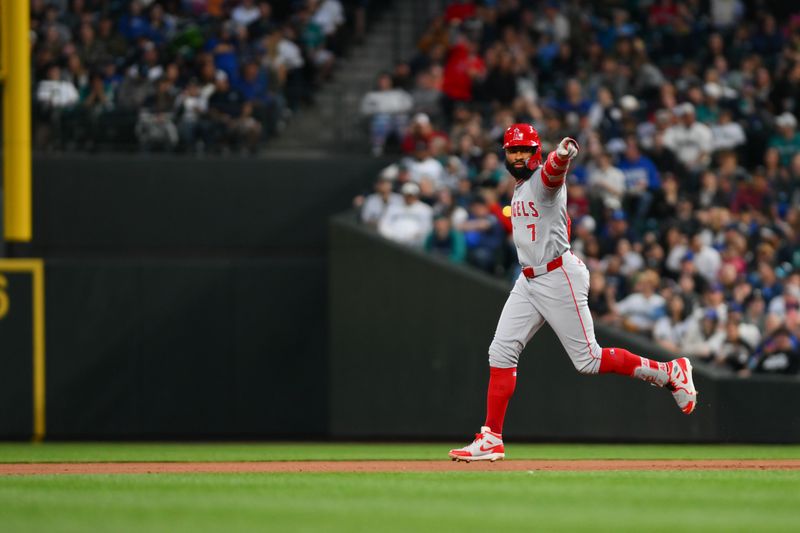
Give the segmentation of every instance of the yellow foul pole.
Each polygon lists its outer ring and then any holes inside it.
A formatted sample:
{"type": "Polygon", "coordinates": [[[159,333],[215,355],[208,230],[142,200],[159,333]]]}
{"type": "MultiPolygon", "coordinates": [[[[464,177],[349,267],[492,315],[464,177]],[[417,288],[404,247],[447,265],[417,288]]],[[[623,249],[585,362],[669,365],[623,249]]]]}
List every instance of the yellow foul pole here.
{"type": "Polygon", "coordinates": [[[2,46],[4,74],[3,87],[3,125],[4,233],[6,241],[30,242],[32,238],[31,118],[30,79],[29,0],[2,0],[2,46]]]}

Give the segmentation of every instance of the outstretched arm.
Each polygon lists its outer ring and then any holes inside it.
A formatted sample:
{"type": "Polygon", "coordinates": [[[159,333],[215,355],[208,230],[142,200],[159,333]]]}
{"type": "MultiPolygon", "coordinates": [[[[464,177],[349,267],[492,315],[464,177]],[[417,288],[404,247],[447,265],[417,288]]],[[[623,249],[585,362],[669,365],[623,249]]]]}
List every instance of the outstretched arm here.
{"type": "Polygon", "coordinates": [[[573,138],[565,137],[559,144],[556,150],[549,154],[544,166],[542,173],[544,183],[547,187],[554,188],[559,188],[563,184],[570,161],[576,157],[579,151],[579,145],[573,138]]]}

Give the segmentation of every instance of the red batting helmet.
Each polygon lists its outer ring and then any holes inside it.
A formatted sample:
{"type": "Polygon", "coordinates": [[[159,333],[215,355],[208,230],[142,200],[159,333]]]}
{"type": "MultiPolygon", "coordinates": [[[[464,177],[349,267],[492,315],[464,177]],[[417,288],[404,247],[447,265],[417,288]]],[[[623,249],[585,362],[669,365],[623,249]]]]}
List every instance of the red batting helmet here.
{"type": "Polygon", "coordinates": [[[528,164],[528,168],[536,168],[541,162],[541,152],[540,141],[538,133],[532,125],[524,123],[518,123],[510,126],[504,133],[503,146],[504,149],[515,146],[524,146],[534,148],[534,153],[528,164]]]}

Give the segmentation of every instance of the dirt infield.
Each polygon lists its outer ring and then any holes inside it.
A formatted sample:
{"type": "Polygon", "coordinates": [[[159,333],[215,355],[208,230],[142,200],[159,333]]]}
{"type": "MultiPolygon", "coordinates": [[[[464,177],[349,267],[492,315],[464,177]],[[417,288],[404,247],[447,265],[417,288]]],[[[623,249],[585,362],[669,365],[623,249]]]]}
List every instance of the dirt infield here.
{"type": "Polygon", "coordinates": [[[511,460],[495,462],[458,463],[449,461],[300,461],[248,462],[175,462],[87,463],[18,463],[0,464],[0,475],[107,474],[213,473],[248,473],[381,472],[464,472],[487,471],[604,471],[627,470],[719,470],[743,469],[769,470],[800,470],[800,460],[570,460],[511,460]]]}

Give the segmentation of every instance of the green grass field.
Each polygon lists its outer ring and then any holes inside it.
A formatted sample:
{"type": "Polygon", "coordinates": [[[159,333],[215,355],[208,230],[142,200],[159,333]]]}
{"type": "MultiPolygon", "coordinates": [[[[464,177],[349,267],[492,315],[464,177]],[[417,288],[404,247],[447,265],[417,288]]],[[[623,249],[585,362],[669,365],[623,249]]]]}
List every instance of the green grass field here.
{"type": "MultiPolygon", "coordinates": [[[[463,472],[423,473],[184,474],[117,475],[0,476],[0,531],[131,531],[198,532],[215,531],[577,531],[800,531],[800,471],[745,470],[741,471],[470,472],[466,464],[463,472]]],[[[449,444],[278,444],[0,444],[0,462],[177,461],[350,460],[359,459],[443,459],[449,444]]],[[[699,446],[537,445],[508,445],[510,459],[800,459],[800,446],[699,446]]]]}

